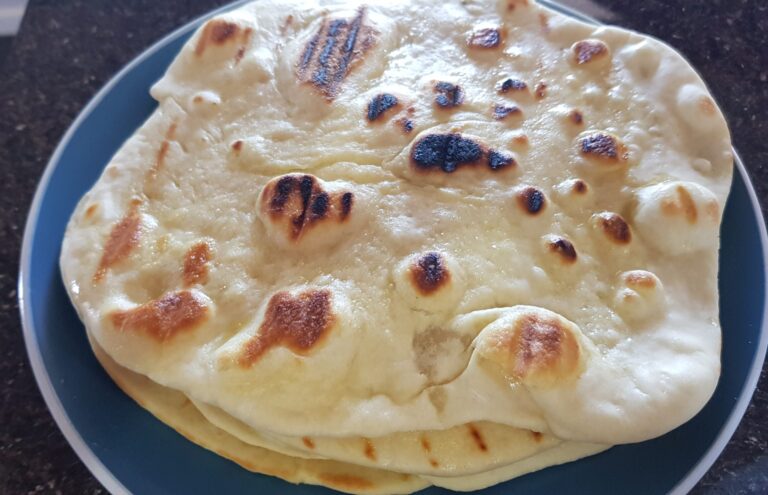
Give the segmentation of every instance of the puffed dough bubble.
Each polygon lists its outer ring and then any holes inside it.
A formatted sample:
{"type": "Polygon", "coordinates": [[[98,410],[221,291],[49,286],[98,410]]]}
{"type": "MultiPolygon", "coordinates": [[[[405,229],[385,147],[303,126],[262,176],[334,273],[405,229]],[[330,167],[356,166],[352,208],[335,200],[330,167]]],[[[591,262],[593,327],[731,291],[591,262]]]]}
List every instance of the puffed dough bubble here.
{"type": "Polygon", "coordinates": [[[666,299],[663,285],[657,276],[649,271],[641,270],[632,270],[622,273],[619,277],[619,282],[614,302],[616,312],[625,320],[631,323],[641,322],[663,313],[666,307],[666,299]]]}
{"type": "Polygon", "coordinates": [[[428,251],[412,255],[400,262],[396,267],[393,275],[397,291],[411,308],[431,312],[440,312],[453,309],[464,293],[466,283],[464,277],[463,271],[454,258],[448,253],[437,251],[428,251]]]}
{"type": "Polygon", "coordinates": [[[718,241],[720,214],[720,206],[714,194],[708,189],[695,183],[680,181],[672,181],[644,188],[637,193],[637,205],[634,222],[636,228],[645,241],[663,252],[674,255],[679,255],[714,247],[718,241]]]}
{"type": "Polygon", "coordinates": [[[691,128],[701,132],[707,132],[713,130],[717,127],[722,126],[723,118],[717,106],[704,88],[698,85],[692,84],[688,84],[681,87],[677,95],[678,112],[681,119],[687,123],[691,128]]]}
{"type": "Polygon", "coordinates": [[[538,388],[549,388],[577,378],[584,369],[584,351],[581,341],[584,337],[578,326],[562,316],[549,310],[532,306],[516,306],[511,308],[501,317],[483,329],[475,340],[476,351],[484,358],[500,367],[506,377],[512,382],[538,388]]]}

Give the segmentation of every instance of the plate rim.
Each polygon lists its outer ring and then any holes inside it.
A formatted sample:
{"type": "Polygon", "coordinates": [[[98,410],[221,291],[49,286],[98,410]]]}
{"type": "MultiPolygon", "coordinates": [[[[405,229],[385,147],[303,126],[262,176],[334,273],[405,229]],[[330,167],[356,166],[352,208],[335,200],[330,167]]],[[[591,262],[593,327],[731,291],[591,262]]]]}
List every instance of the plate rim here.
{"type": "MultiPolygon", "coordinates": [[[[82,437],[72,422],[52,384],[51,378],[44,363],[34,328],[29,300],[26,296],[26,289],[30,284],[28,268],[31,262],[31,251],[39,218],[40,208],[52,176],[64,151],[75,132],[104,98],[124,76],[164,46],[182,36],[192,27],[213,16],[230,10],[251,0],[236,0],[192,19],[156,41],[125,65],[102,86],[79,113],[61,138],[45,167],[37,185],[25,223],[19,267],[17,287],[19,309],[25,348],[37,386],[57,426],[78,457],[105,489],[112,494],[131,495],[130,490],[107,468],[82,437]]],[[[764,263],[763,274],[766,285],[764,297],[761,327],[756,352],[747,377],[743,383],[739,398],[714,440],[695,465],[670,491],[670,495],[680,495],[688,493],[713,465],[725,448],[739,425],[753,397],[764,363],[768,346],[768,234],[762,209],[750,176],[738,152],[733,147],[734,167],[744,181],[752,210],[755,214],[758,226],[764,263]]],[[[553,0],[539,0],[543,5],[557,9],[570,16],[599,25],[603,23],[570,7],[553,0]]]]}

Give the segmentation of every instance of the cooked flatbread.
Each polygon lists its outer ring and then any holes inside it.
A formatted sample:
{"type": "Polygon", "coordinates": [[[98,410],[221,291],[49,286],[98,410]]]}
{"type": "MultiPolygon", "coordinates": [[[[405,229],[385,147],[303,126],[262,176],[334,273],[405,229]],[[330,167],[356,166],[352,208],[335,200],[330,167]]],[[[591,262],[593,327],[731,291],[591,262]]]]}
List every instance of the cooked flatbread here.
{"type": "MultiPolygon", "coordinates": [[[[116,364],[153,385],[189,398],[196,428],[211,429],[252,448],[305,464],[322,458],[365,469],[408,474],[423,482],[467,491],[620,444],[656,438],[693,417],[710,398],[719,377],[720,336],[717,285],[719,226],[732,175],[730,139],[723,116],[695,71],[667,45],[629,31],[580,23],[527,0],[381,1],[366,2],[258,1],[210,20],[196,32],[152,91],[159,107],[116,154],[73,213],[60,256],[64,282],[92,338],[116,364]]],[[[159,417],[177,428],[170,410],[159,417]]],[[[324,483],[316,476],[286,480],[324,483]]]]}

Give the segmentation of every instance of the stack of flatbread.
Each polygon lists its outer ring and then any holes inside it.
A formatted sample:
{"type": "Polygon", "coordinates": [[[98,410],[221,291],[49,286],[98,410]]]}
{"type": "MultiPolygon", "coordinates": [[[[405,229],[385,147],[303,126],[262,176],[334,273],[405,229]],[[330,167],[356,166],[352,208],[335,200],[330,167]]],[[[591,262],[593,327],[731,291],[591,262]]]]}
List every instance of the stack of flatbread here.
{"type": "Polygon", "coordinates": [[[476,490],[538,469],[592,455],[613,445],[652,439],[691,419],[710,398],[719,376],[720,335],[717,286],[719,226],[732,175],[732,152],[724,118],[695,71],[669,46],[630,31],[579,23],[527,0],[374,1],[366,2],[263,0],[209,20],[193,36],[152,91],[159,108],[120,149],[74,212],[63,243],[61,265],[64,281],[101,364],[128,395],[191,440],[257,472],[354,493],[411,493],[431,484],[458,490],[476,490]]]}

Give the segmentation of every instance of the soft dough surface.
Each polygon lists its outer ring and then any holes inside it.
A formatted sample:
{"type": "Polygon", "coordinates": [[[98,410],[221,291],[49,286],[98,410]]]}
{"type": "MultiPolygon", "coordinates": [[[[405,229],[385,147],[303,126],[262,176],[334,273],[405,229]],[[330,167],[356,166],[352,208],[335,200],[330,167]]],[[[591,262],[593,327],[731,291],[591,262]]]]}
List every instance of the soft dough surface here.
{"type": "Polygon", "coordinates": [[[719,376],[720,340],[717,286],[719,226],[732,175],[730,139],[723,116],[694,70],[672,48],[627,30],[582,24],[526,0],[310,2],[263,0],[212,19],[197,31],[152,91],[159,108],[120,149],[74,212],[65,236],[60,263],[65,284],[92,338],[117,365],[190,398],[208,420],[244,441],[301,458],[319,458],[422,475],[435,484],[469,490],[523,473],[517,466],[545,467],[537,454],[558,447],[569,460],[615,444],[642,441],[663,434],[693,417],[710,398],[719,376]],[[436,452],[423,446],[423,432],[433,432],[436,452]],[[477,425],[484,445],[490,454],[477,455],[477,425]]]}

